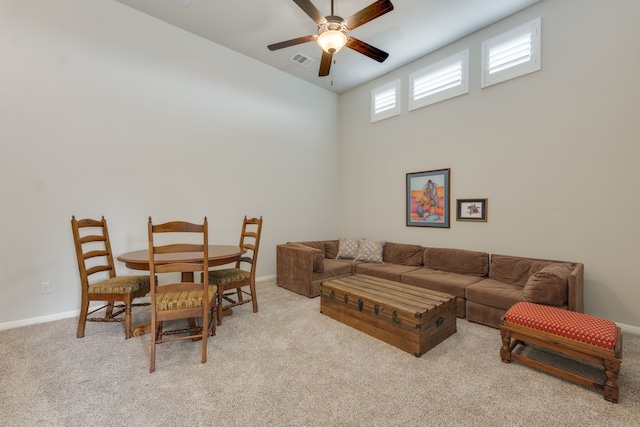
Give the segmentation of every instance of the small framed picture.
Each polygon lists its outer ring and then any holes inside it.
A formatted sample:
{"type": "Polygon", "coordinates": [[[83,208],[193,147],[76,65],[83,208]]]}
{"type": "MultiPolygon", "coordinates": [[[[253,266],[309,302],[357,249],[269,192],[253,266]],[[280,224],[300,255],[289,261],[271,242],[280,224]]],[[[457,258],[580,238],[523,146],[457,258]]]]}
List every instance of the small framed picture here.
{"type": "Polygon", "coordinates": [[[487,215],[488,199],[457,199],[457,212],[456,221],[466,221],[487,222],[487,215]]]}

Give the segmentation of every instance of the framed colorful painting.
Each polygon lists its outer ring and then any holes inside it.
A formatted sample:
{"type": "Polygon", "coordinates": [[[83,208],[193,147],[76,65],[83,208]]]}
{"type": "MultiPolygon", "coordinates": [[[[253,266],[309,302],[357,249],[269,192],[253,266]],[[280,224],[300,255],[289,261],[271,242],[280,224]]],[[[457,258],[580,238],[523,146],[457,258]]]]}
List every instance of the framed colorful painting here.
{"type": "Polygon", "coordinates": [[[449,187],[450,177],[450,169],[442,169],[440,170],[428,171],[412,173],[407,173],[406,178],[406,225],[410,226],[450,228],[450,191],[449,187]]]}
{"type": "Polygon", "coordinates": [[[456,221],[466,221],[487,222],[487,215],[488,199],[457,199],[457,208],[456,221]]]}

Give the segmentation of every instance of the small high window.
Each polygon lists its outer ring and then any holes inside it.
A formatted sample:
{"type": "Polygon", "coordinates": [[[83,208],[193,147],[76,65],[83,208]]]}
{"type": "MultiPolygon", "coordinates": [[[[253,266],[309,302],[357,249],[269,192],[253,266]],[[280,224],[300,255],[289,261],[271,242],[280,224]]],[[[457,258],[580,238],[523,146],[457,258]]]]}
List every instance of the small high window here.
{"type": "Polygon", "coordinates": [[[409,79],[409,91],[410,95],[409,100],[409,110],[416,109],[422,107],[464,94],[468,93],[468,49],[464,51],[433,64],[415,72],[410,74],[409,79]]]}
{"type": "Polygon", "coordinates": [[[400,114],[400,79],[399,79],[374,89],[371,92],[371,122],[374,122],[395,116],[400,114]]]}
{"type": "Polygon", "coordinates": [[[482,67],[481,86],[484,87],[540,70],[541,66],[540,52],[541,48],[541,17],[537,19],[506,32],[482,43],[482,67]]]}

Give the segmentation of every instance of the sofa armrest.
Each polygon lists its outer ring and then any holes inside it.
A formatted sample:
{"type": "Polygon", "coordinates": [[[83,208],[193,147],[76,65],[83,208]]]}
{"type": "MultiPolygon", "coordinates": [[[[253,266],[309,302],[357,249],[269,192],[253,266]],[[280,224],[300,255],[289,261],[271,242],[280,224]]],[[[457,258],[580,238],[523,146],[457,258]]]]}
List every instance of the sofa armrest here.
{"type": "Polygon", "coordinates": [[[314,252],[294,245],[286,244],[281,244],[276,246],[277,265],[276,278],[277,284],[282,287],[301,294],[309,296],[313,279],[314,259],[314,252]]]}
{"type": "Polygon", "coordinates": [[[569,277],[568,284],[568,309],[572,311],[583,313],[584,311],[584,265],[581,263],[576,263],[574,268],[569,277]]]}

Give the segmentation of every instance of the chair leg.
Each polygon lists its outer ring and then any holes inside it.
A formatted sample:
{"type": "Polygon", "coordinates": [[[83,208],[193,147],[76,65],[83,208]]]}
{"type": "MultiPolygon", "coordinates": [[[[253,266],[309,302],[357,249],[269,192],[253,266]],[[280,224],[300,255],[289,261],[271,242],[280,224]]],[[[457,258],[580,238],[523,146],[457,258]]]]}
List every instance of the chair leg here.
{"type": "Polygon", "coordinates": [[[155,358],[156,344],[154,335],[155,335],[152,330],[151,336],[150,351],[150,373],[153,373],[155,370],[155,358]]]}
{"type": "Polygon", "coordinates": [[[222,312],[223,308],[222,303],[222,295],[224,291],[225,290],[220,287],[218,287],[218,302],[216,312],[217,310],[217,326],[221,325],[222,321],[222,312]]]}
{"type": "Polygon", "coordinates": [[[78,323],[77,334],[77,338],[83,338],[85,333],[85,329],[87,316],[88,312],[89,302],[88,300],[86,301],[83,300],[81,306],[78,323]]]}
{"type": "Polygon", "coordinates": [[[207,353],[207,340],[209,333],[208,329],[209,321],[207,310],[203,310],[202,323],[202,330],[201,334],[202,336],[202,344],[201,363],[206,363],[207,353]]]}
{"type": "Polygon", "coordinates": [[[193,330],[197,328],[197,323],[195,318],[189,318],[188,320],[188,324],[189,328],[193,330]]]}
{"type": "Polygon", "coordinates": [[[253,312],[256,313],[258,312],[258,306],[256,294],[255,282],[253,280],[250,285],[250,290],[252,301],[253,308],[253,312]]]}
{"type": "Polygon", "coordinates": [[[113,300],[109,300],[108,303],[107,307],[106,305],[105,319],[107,319],[111,317],[113,313],[113,310],[115,303],[113,300]]]}
{"type": "Polygon", "coordinates": [[[161,333],[162,327],[162,322],[155,322],[157,323],[152,322],[150,337],[150,373],[154,373],[155,369],[156,347],[157,343],[156,342],[158,334],[161,333]]]}
{"type": "Polygon", "coordinates": [[[211,336],[214,336],[216,332],[216,325],[219,325],[218,321],[220,320],[221,313],[222,312],[218,310],[219,304],[218,296],[219,288],[217,288],[215,296],[212,299],[212,305],[210,305],[210,314],[209,318],[210,324],[209,326],[211,330],[210,329],[211,336]]]}
{"type": "Polygon", "coordinates": [[[207,325],[207,333],[211,336],[215,336],[216,332],[217,317],[218,315],[217,306],[212,306],[210,307],[209,320],[209,325],[207,325]]]}
{"type": "Polygon", "coordinates": [[[131,338],[132,332],[131,325],[132,309],[131,305],[131,301],[125,301],[125,339],[127,339],[131,338]]]}

